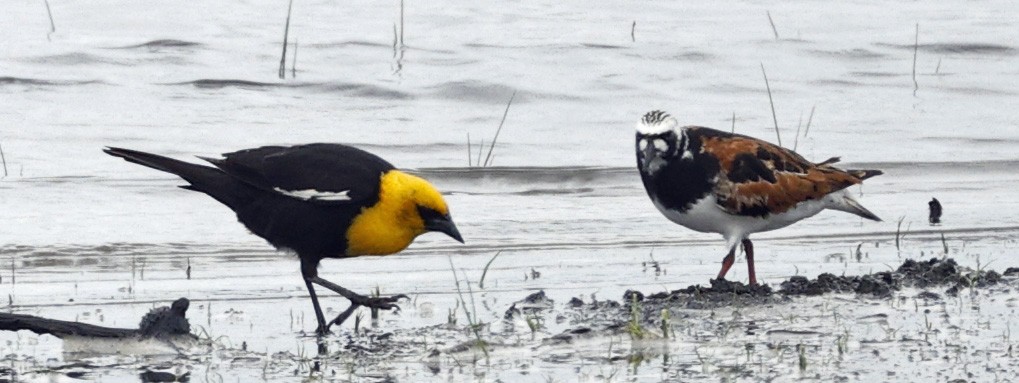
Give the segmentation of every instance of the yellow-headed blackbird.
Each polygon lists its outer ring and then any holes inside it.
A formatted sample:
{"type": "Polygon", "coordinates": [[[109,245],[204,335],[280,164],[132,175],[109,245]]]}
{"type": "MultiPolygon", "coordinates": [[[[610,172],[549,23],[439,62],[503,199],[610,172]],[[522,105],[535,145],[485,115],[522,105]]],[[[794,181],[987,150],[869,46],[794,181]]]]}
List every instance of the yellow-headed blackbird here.
{"type": "Polygon", "coordinates": [[[752,137],[695,126],[680,126],[675,118],[662,111],[653,111],[644,115],[636,126],[636,143],[637,165],[645,188],[654,205],[671,221],[696,231],[721,233],[727,242],[728,251],[717,279],[723,279],[734,261],[736,246],[743,243],[749,270],[749,284],[757,285],[753,259],[753,246],[748,236],[754,233],[779,229],[828,209],[843,211],[876,221],[881,220],[854,199],[845,189],[868,178],[882,174],[881,170],[842,170],[835,167],[838,157],[814,164],[792,151],[752,137]]]}
{"type": "Polygon", "coordinates": [[[181,188],[205,193],[234,210],[240,222],[252,232],[278,248],[294,251],[301,260],[301,271],[313,304],[320,334],[327,332],[332,324],[342,322],[358,306],[385,309],[395,308],[395,301],[402,296],[370,298],[350,291],[318,276],[317,267],[322,259],[393,254],[405,249],[417,236],[430,231],[445,233],[457,241],[463,240],[449,213],[449,208],[438,190],[422,178],[400,171],[383,159],[360,149],[340,144],[309,144],[297,146],[267,146],[224,154],[222,159],[202,158],[215,166],[201,165],[128,149],[106,148],[105,153],[142,165],[177,175],[189,183],[181,188]],[[352,301],[351,307],[331,322],[326,323],[314,289],[313,283],[334,291],[352,301]]]}

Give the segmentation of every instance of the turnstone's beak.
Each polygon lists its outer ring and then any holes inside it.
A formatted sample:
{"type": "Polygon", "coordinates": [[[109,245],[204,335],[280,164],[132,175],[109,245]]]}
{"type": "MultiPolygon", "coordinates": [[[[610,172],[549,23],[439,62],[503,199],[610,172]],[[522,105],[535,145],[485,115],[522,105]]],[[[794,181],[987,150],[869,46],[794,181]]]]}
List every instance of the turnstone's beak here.
{"type": "Polygon", "coordinates": [[[645,160],[649,160],[655,157],[655,152],[656,150],[654,145],[652,144],[650,139],[647,139],[648,144],[644,147],[642,155],[645,160]]]}
{"type": "Polygon", "coordinates": [[[650,174],[654,173],[655,166],[652,165],[658,160],[655,147],[653,144],[653,139],[649,138],[645,138],[646,145],[642,149],[638,149],[638,155],[640,156],[641,170],[642,172],[650,174]]]}

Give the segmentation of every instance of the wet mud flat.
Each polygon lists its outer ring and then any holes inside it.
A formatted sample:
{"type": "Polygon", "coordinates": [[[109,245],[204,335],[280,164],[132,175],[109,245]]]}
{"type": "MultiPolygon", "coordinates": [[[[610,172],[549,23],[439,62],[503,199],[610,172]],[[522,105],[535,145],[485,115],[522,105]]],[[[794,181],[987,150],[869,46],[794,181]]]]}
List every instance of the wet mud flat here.
{"type": "MultiPolygon", "coordinates": [[[[907,260],[893,269],[858,276],[823,274],[811,279],[795,275],[778,284],[752,287],[725,280],[668,291],[628,291],[615,299],[597,299],[592,293],[554,302],[544,291],[520,295],[520,299],[487,307],[502,313],[494,321],[479,313],[485,303],[474,291],[462,290],[456,306],[441,314],[445,323],[428,326],[407,326],[407,319],[385,313],[376,321],[367,312],[351,319],[357,324],[337,329],[316,348],[312,335],[286,334],[298,343],[296,351],[259,352],[233,334],[210,335],[196,325],[201,347],[166,356],[67,355],[61,359],[39,357],[33,350],[47,346],[44,339],[5,345],[0,378],[11,380],[79,379],[113,381],[316,381],[394,382],[407,381],[537,381],[795,381],[1005,381],[1019,372],[1019,354],[1011,335],[1012,318],[1019,295],[1019,269],[997,270],[965,268],[947,257],[915,261],[907,260]]],[[[405,315],[421,309],[416,301],[404,302],[405,315]]]]}
{"type": "Polygon", "coordinates": [[[566,302],[553,302],[542,292],[533,293],[510,305],[500,323],[461,323],[452,315],[447,325],[377,333],[370,330],[346,336],[332,345],[339,350],[330,359],[346,367],[350,376],[379,377],[393,381],[428,379],[463,381],[638,381],[683,380],[730,381],[1004,381],[1019,372],[1019,353],[1011,336],[1011,319],[1019,294],[1019,269],[995,270],[964,268],[948,257],[906,261],[893,270],[858,276],[837,276],[825,273],[811,279],[793,275],[778,286],[753,286],[721,280],[667,292],[627,291],[618,301],[576,297],[566,302]]]}

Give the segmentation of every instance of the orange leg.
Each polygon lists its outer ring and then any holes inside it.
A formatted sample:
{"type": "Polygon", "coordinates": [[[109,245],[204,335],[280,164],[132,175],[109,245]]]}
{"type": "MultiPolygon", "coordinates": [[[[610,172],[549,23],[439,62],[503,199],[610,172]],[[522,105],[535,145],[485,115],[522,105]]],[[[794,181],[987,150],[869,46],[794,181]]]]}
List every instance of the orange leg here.
{"type": "Polygon", "coordinates": [[[744,239],[742,242],[743,247],[746,254],[746,258],[748,266],[749,280],[749,286],[757,285],[756,275],[755,274],[754,261],[753,257],[754,255],[752,242],[748,239],[744,239]]]}
{"type": "Polygon", "coordinates": [[[716,279],[720,280],[724,280],[725,276],[733,264],[735,259],[735,248],[734,246],[725,258],[724,258],[722,263],[722,267],[716,279]]]}

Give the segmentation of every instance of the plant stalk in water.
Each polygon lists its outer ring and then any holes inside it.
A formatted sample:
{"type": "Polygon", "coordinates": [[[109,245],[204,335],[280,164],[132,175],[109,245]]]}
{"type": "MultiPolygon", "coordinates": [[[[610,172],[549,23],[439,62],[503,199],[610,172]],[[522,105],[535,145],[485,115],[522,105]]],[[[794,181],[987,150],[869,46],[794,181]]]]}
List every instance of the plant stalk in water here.
{"type": "Polygon", "coordinates": [[[918,84],[916,76],[916,66],[918,51],[918,44],[919,26],[918,22],[915,27],[915,32],[914,53],[913,60],[912,77],[914,84],[914,89],[913,94],[915,98],[918,89],[918,84]]]}
{"type": "Polygon", "coordinates": [[[508,102],[498,128],[494,136],[484,163],[483,166],[485,167],[489,166],[494,148],[495,144],[503,126],[507,116],[510,108],[517,92],[514,90],[508,102]]]}
{"type": "Polygon", "coordinates": [[[780,39],[779,34],[776,27],[770,14],[770,11],[766,11],[766,13],[769,23],[771,26],[775,39],[778,40],[780,39]]]}
{"type": "Polygon", "coordinates": [[[51,42],[51,35],[56,32],[55,31],[55,25],[53,17],[50,6],[48,0],[44,0],[44,1],[48,15],[51,26],[50,30],[47,34],[47,40],[51,42]]]}
{"type": "Polygon", "coordinates": [[[484,284],[485,278],[489,269],[489,268],[494,261],[501,253],[501,251],[498,251],[486,264],[483,270],[483,272],[479,281],[479,287],[484,290],[484,284]]]}
{"type": "Polygon", "coordinates": [[[286,69],[286,62],[288,39],[293,0],[290,0],[289,3],[287,16],[286,21],[282,47],[282,51],[280,64],[279,68],[278,75],[280,79],[285,79],[286,69]]]}
{"type": "Polygon", "coordinates": [[[4,173],[4,177],[8,177],[8,173],[7,166],[5,156],[1,145],[0,148],[0,162],[2,162],[4,173]]]}
{"type": "Polygon", "coordinates": [[[770,91],[770,86],[763,63],[760,64],[763,76],[766,84],[766,88],[768,93],[775,130],[777,138],[777,142],[779,146],[782,146],[782,143],[778,124],[771,89],[770,91]]]}

